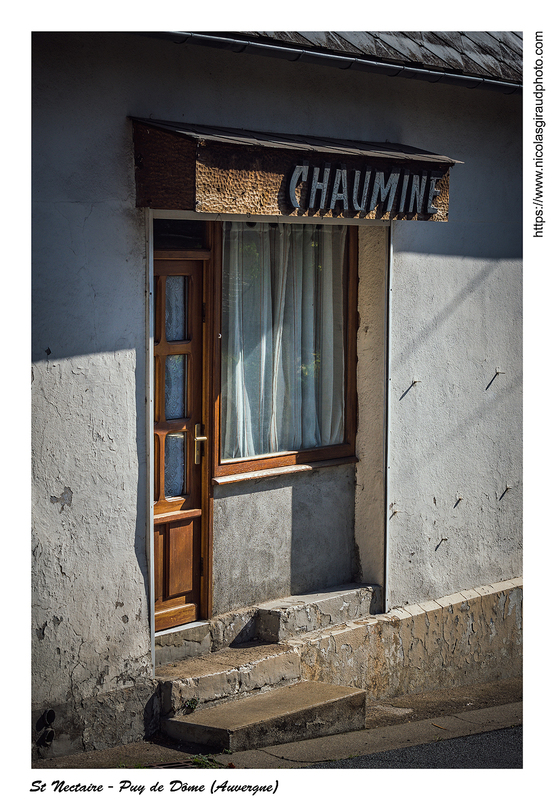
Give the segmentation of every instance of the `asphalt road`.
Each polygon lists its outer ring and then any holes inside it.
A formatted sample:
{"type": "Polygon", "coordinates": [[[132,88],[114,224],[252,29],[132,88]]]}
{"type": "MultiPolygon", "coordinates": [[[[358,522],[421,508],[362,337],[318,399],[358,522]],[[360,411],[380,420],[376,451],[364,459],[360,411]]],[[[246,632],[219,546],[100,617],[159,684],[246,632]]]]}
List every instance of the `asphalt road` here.
{"type": "Polygon", "coordinates": [[[522,726],[510,728],[440,741],[340,760],[321,763],[308,766],[302,769],[521,769],[523,765],[523,751],[522,726]]]}

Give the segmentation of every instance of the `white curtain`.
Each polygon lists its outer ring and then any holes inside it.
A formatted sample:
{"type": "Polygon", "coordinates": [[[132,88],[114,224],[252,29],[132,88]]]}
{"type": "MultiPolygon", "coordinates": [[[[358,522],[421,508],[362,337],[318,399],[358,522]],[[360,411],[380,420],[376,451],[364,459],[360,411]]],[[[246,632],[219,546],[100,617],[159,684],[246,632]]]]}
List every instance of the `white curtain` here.
{"type": "Polygon", "coordinates": [[[344,312],[343,279],[346,226],[225,222],[224,226],[223,275],[221,435],[223,459],[235,459],[342,443],[344,436],[344,312]]]}

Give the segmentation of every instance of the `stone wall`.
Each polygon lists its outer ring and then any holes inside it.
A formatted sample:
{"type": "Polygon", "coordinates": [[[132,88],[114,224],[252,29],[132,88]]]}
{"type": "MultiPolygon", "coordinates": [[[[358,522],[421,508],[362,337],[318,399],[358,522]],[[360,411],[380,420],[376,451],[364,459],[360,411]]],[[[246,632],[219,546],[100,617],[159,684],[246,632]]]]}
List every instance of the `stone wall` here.
{"type": "Polygon", "coordinates": [[[523,580],[516,579],[461,592],[435,600],[393,609],[387,613],[347,623],[327,631],[305,636],[295,642],[302,650],[302,678],[367,689],[368,698],[377,699],[518,676],[522,674],[522,610],[523,580]]]}

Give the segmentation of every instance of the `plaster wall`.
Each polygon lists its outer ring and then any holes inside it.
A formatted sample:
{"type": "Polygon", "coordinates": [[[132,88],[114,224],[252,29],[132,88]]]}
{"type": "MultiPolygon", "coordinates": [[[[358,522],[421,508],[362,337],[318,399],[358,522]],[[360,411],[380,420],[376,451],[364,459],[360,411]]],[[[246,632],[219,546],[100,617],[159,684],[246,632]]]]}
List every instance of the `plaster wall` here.
{"type": "Polygon", "coordinates": [[[288,641],[302,650],[302,679],[365,688],[369,699],[375,700],[445,688],[482,683],[522,676],[522,639],[523,580],[515,578],[415,604],[306,635],[288,641]]]}
{"type": "Polygon", "coordinates": [[[449,223],[434,227],[394,223],[390,295],[390,392],[388,496],[388,608],[425,599],[522,574],[522,313],[521,170],[519,102],[485,93],[477,113],[463,115],[448,105],[443,123],[436,126],[448,140],[449,154],[465,162],[452,169],[449,223]]]}
{"type": "Polygon", "coordinates": [[[83,699],[129,689],[151,678],[146,527],[147,505],[145,322],[146,255],[143,213],[133,207],[132,148],[117,81],[107,82],[113,64],[104,64],[68,36],[54,44],[47,35],[36,42],[33,123],[33,359],[32,386],[33,618],[32,622],[33,674],[33,703],[37,711],[64,707],[57,720],[82,706],[83,699]]]}
{"type": "Polygon", "coordinates": [[[353,464],[342,467],[327,467],[308,473],[291,474],[217,487],[214,503],[214,614],[276,598],[348,583],[358,571],[356,550],[354,543],[354,504],[355,470],[353,464]]]}
{"type": "Polygon", "coordinates": [[[385,583],[385,515],[384,511],[386,486],[386,422],[387,346],[387,286],[389,255],[389,229],[383,226],[359,228],[358,287],[358,311],[359,319],[357,349],[358,358],[357,366],[358,424],[356,444],[357,455],[355,501],[355,538],[359,559],[359,580],[383,587],[385,583]]]}

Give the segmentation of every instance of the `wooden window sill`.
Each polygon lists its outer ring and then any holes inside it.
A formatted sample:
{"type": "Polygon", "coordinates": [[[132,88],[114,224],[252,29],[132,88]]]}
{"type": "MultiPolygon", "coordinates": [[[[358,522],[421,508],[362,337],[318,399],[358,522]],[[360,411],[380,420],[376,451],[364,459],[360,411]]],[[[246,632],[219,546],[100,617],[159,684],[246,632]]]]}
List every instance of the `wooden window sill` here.
{"type": "Polygon", "coordinates": [[[213,485],[223,485],[240,482],[275,477],[288,474],[303,472],[310,472],[321,468],[344,465],[358,462],[358,458],[354,455],[345,457],[310,463],[282,466],[279,467],[231,474],[212,478],[213,485]]]}

